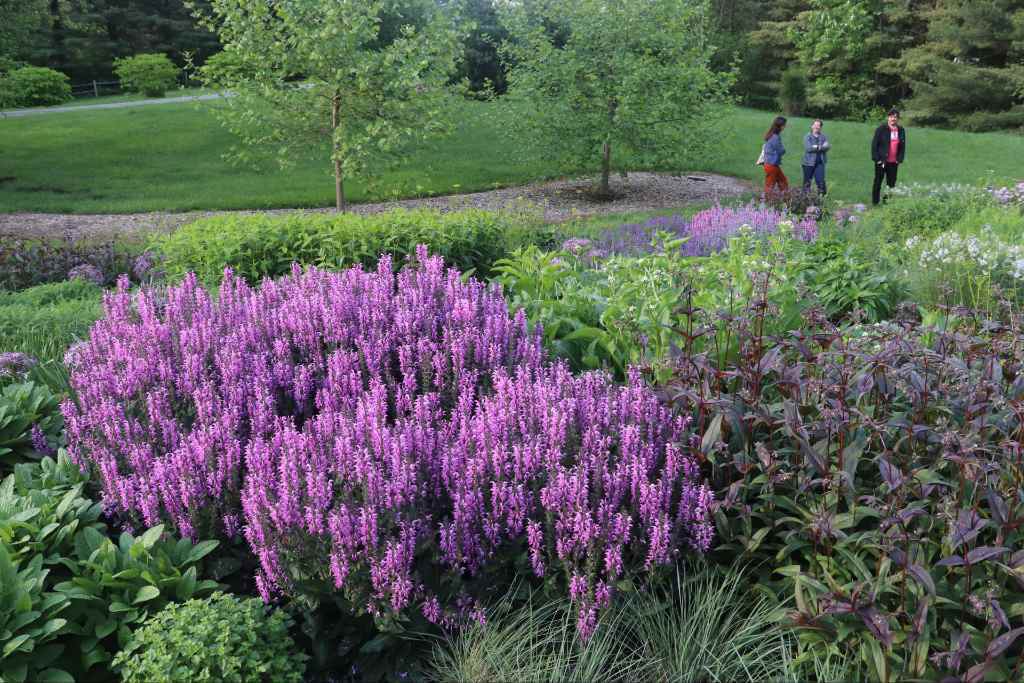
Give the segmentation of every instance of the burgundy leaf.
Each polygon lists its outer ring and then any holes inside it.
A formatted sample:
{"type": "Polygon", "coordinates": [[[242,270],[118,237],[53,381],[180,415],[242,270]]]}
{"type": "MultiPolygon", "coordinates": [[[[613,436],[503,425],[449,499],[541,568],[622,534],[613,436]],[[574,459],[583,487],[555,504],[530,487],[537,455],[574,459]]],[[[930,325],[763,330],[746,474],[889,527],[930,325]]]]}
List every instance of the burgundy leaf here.
{"type": "Polygon", "coordinates": [[[878,462],[881,475],[888,486],[888,491],[893,491],[901,485],[905,479],[899,469],[892,465],[886,458],[882,457],[878,462]]]}
{"type": "Polygon", "coordinates": [[[912,631],[911,636],[914,641],[923,634],[926,623],[929,605],[929,600],[925,597],[919,603],[912,625],[912,631]]]}
{"type": "Polygon", "coordinates": [[[995,597],[991,597],[989,601],[991,607],[994,615],[1004,629],[1010,629],[1010,624],[1006,614],[1002,608],[1000,602],[995,597]]]}
{"type": "Polygon", "coordinates": [[[918,564],[909,564],[907,568],[908,573],[916,579],[931,595],[935,595],[936,590],[934,582],[928,571],[918,564]]]}
{"type": "Polygon", "coordinates": [[[942,559],[937,562],[935,566],[948,567],[961,566],[965,564],[964,559],[960,556],[954,555],[942,559]]]}
{"type": "Polygon", "coordinates": [[[868,607],[860,608],[856,612],[861,618],[873,636],[888,648],[892,643],[892,635],[889,628],[888,620],[874,607],[868,607]]]}
{"type": "Polygon", "coordinates": [[[988,525],[988,521],[983,519],[974,510],[961,510],[955,525],[955,530],[951,540],[953,548],[957,549],[962,545],[972,540],[988,525]]]}
{"type": "Polygon", "coordinates": [[[1010,647],[1021,634],[1024,634],[1024,627],[1020,627],[1007,632],[990,642],[986,649],[986,657],[993,659],[1000,656],[1006,649],[1010,647]]]}
{"type": "Polygon", "coordinates": [[[1004,547],[982,546],[968,552],[966,556],[966,563],[973,565],[1001,555],[1009,552],[1009,549],[1004,547]]]}
{"type": "Polygon", "coordinates": [[[1002,525],[1006,523],[1008,519],[1008,509],[1004,500],[993,488],[989,488],[987,492],[987,497],[990,508],[999,524],[1002,525]]]}
{"type": "Polygon", "coordinates": [[[1015,552],[1011,557],[1009,564],[1010,567],[1015,569],[1024,565],[1024,549],[1015,552]]]}
{"type": "Polygon", "coordinates": [[[984,676],[993,665],[993,662],[986,660],[970,668],[962,679],[963,683],[979,683],[984,680],[984,676]]]}

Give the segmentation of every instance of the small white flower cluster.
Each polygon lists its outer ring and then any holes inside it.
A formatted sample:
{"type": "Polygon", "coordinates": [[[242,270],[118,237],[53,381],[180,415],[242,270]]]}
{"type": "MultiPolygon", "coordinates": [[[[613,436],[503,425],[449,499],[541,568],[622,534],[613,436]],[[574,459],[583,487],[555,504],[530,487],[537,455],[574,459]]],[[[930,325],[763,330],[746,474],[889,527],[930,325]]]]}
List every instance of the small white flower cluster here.
{"type": "Polygon", "coordinates": [[[912,251],[920,248],[919,263],[922,268],[939,269],[962,266],[997,273],[1007,273],[1016,280],[1024,279],[1024,246],[1005,242],[993,234],[989,226],[985,226],[979,235],[965,236],[952,231],[942,233],[931,240],[923,240],[918,236],[911,237],[905,243],[905,247],[912,251]]]}
{"type": "Polygon", "coordinates": [[[979,189],[974,186],[961,183],[929,184],[915,183],[901,185],[889,189],[889,195],[897,197],[935,197],[951,195],[970,194],[978,193],[979,189]]]}

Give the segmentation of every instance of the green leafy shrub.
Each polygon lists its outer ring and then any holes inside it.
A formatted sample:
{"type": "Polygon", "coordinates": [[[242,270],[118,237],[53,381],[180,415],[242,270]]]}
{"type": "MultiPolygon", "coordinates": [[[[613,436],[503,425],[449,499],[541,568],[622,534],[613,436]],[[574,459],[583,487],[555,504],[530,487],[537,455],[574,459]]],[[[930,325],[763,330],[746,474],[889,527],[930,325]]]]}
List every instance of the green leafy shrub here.
{"type": "Polygon", "coordinates": [[[51,666],[64,650],[57,642],[68,622],[58,616],[68,605],[61,597],[44,591],[44,584],[49,571],[43,568],[43,558],[38,554],[26,563],[13,559],[5,547],[0,544],[0,643],[3,647],[0,662],[0,679],[14,683],[41,680],[73,683],[75,679],[66,670],[51,666]]]}
{"type": "Polygon", "coordinates": [[[176,86],[180,70],[165,54],[142,54],[115,60],[113,69],[121,82],[123,89],[127,91],[141,93],[148,97],[163,97],[165,93],[176,86]]]}
{"type": "Polygon", "coordinates": [[[29,597],[15,596],[16,614],[3,625],[5,597],[0,597],[0,651],[19,655],[0,659],[0,680],[46,680],[48,668],[65,673],[60,680],[77,680],[95,675],[106,678],[94,668],[110,661],[113,653],[129,642],[130,629],[173,600],[182,600],[210,594],[218,584],[197,579],[201,560],[218,545],[214,540],[197,544],[168,537],[159,525],[137,537],[123,532],[115,544],[106,534],[107,528],[99,519],[102,507],[83,495],[87,479],[61,450],[56,461],[47,457],[38,463],[19,464],[0,486],[0,548],[10,564],[5,568],[0,558],[0,573],[23,572],[32,581],[29,597]],[[52,616],[59,614],[59,625],[28,618],[36,613],[52,616]],[[46,639],[33,634],[42,627],[46,639]]]}
{"type": "Polygon", "coordinates": [[[44,67],[26,66],[11,71],[2,80],[0,88],[7,92],[6,98],[11,105],[24,107],[57,105],[69,101],[72,97],[70,83],[66,74],[44,67]]]}
{"type": "Polygon", "coordinates": [[[55,448],[62,437],[64,423],[57,397],[48,388],[29,381],[6,385],[0,391],[0,474],[8,471],[18,462],[42,457],[55,448]]]}
{"type": "Polygon", "coordinates": [[[493,263],[519,246],[535,242],[548,243],[551,238],[549,230],[532,217],[475,210],[466,210],[443,213],[427,210],[395,210],[375,215],[327,214],[220,216],[201,220],[186,226],[169,235],[155,238],[154,249],[164,260],[163,265],[169,277],[178,278],[192,270],[207,284],[219,283],[225,266],[252,282],[288,274],[293,263],[328,269],[338,269],[357,264],[373,267],[382,253],[393,253],[397,263],[414,253],[417,245],[425,244],[431,253],[443,257],[446,263],[461,270],[488,274],[493,263]]]}
{"type": "Polygon", "coordinates": [[[903,299],[906,292],[906,284],[899,278],[894,276],[885,263],[868,259],[856,249],[836,240],[821,240],[807,247],[805,257],[806,268],[799,276],[830,319],[837,321],[857,311],[862,312],[867,322],[876,322],[886,319],[903,299]]]}
{"type": "Polygon", "coordinates": [[[669,359],[677,349],[688,345],[687,339],[698,348],[724,358],[736,352],[735,338],[726,319],[763,294],[773,313],[764,317],[767,333],[778,333],[798,327],[807,301],[800,291],[798,275],[805,267],[802,244],[784,231],[763,237],[744,232],[729,238],[726,249],[706,257],[686,257],[679,251],[683,240],[656,235],[654,252],[640,255],[599,258],[578,240],[569,240],[562,251],[546,252],[532,246],[496,263],[495,270],[513,309],[523,308],[530,322],[542,325],[546,345],[577,369],[607,368],[623,378],[629,365],[651,365],[657,380],[665,376],[669,359]],[[694,307],[726,315],[704,329],[691,328],[687,311],[694,307]]]}
{"type": "Polygon", "coordinates": [[[182,604],[171,604],[152,616],[134,634],[127,646],[116,657],[113,665],[127,683],[187,681],[223,681],[234,682],[263,681],[299,682],[303,680],[306,656],[296,652],[289,631],[292,622],[281,610],[269,609],[257,598],[241,600],[219,592],[204,600],[190,600],[182,604]]]}
{"type": "Polygon", "coordinates": [[[886,204],[872,211],[861,225],[860,234],[873,230],[879,233],[875,237],[883,243],[901,243],[912,236],[929,237],[947,230],[971,212],[994,202],[990,194],[980,188],[959,184],[951,184],[943,186],[911,185],[894,187],[886,204]]]}

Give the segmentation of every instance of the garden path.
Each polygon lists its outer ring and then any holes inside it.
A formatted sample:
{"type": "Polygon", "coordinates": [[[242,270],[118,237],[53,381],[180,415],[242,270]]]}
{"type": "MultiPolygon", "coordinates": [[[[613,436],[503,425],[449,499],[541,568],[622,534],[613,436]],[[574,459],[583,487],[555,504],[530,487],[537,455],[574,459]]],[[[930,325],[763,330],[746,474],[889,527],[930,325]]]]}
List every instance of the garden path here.
{"type": "Polygon", "coordinates": [[[113,109],[164,104],[170,104],[212,100],[221,98],[223,95],[216,93],[201,95],[194,95],[134,100],[96,104],[80,104],[65,106],[56,106],[0,111],[0,118],[5,117],[19,118],[20,117],[100,109],[113,109]]]}
{"type": "MultiPolygon", "coordinates": [[[[545,221],[560,222],[577,217],[677,208],[696,203],[712,203],[752,192],[751,184],[741,179],[705,173],[696,173],[676,175],[636,171],[625,178],[616,178],[612,185],[613,199],[597,200],[590,195],[591,181],[584,179],[557,180],[474,193],[351,205],[351,212],[365,214],[381,212],[394,208],[432,208],[444,211],[471,208],[498,210],[518,210],[533,207],[543,211],[545,221]]],[[[202,217],[234,213],[286,213],[295,212],[326,213],[334,209],[274,209],[263,211],[198,211],[183,213],[151,213],[106,215],[13,213],[0,214],[0,234],[82,237],[171,230],[202,217]]]]}

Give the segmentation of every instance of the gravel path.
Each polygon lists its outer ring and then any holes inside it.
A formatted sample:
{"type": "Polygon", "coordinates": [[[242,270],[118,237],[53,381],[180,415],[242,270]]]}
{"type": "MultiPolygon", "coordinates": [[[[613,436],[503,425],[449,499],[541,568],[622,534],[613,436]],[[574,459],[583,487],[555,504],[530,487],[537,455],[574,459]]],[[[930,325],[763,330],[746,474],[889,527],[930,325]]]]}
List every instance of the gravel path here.
{"type": "MultiPolygon", "coordinates": [[[[476,193],[353,205],[350,211],[363,214],[375,213],[398,207],[409,208],[432,208],[445,211],[471,207],[495,210],[520,207],[526,202],[542,209],[546,220],[553,222],[565,221],[574,217],[681,207],[689,204],[718,201],[752,192],[751,184],[739,179],[704,173],[677,175],[637,172],[624,179],[617,177],[612,182],[613,200],[597,201],[589,195],[591,180],[558,180],[476,193]]],[[[0,234],[83,237],[171,230],[200,218],[213,215],[262,213],[279,214],[300,212],[317,213],[330,212],[334,209],[279,209],[263,211],[211,211],[180,213],[152,213],[105,215],[12,213],[0,215],[0,234]]]]}
{"type": "Polygon", "coordinates": [[[215,93],[211,94],[183,96],[125,101],[99,104],[45,107],[30,109],[0,111],[0,118],[5,117],[16,118],[57,113],[74,112],[99,109],[115,109],[164,104],[182,103],[220,99],[222,95],[215,93]]]}

